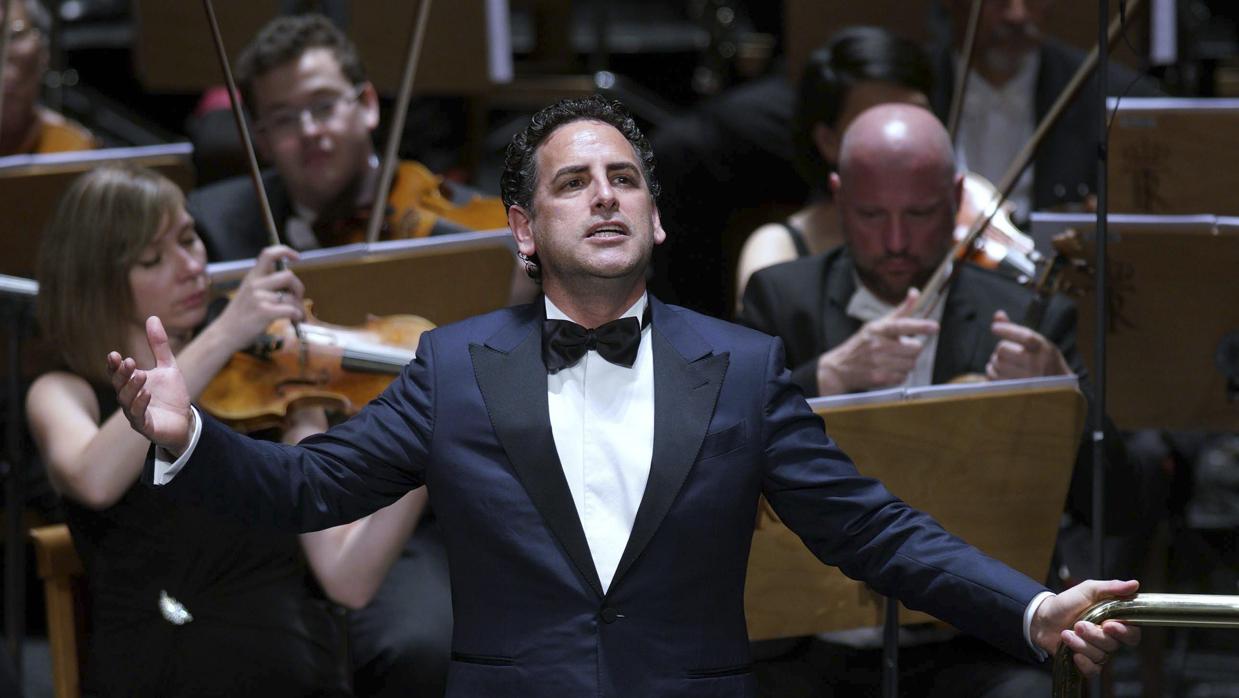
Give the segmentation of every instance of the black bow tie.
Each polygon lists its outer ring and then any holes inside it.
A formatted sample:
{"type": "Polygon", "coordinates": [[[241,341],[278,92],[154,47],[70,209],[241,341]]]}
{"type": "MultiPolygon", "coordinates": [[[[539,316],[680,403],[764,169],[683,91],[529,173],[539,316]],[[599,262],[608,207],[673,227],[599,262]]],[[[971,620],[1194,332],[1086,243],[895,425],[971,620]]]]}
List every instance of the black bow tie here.
{"type": "Polygon", "coordinates": [[[587,329],[576,323],[566,320],[544,319],[542,334],[542,355],[548,373],[552,374],[574,365],[590,350],[595,350],[607,361],[630,369],[637,358],[642,329],[650,324],[650,307],[648,302],[640,322],[636,317],[625,317],[604,324],[597,328],[587,329]]]}

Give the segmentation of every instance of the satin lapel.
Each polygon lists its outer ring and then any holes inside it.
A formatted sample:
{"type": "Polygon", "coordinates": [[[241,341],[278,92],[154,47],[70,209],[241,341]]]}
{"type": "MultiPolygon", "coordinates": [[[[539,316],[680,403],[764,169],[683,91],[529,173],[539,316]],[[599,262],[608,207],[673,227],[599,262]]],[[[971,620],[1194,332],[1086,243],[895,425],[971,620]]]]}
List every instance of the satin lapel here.
{"type": "Polygon", "coordinates": [[[501,332],[485,345],[471,345],[470,351],[477,381],[496,434],[534,504],[549,528],[586,582],[601,597],[603,592],[581,523],[558,457],[550,424],[547,394],[547,374],[541,358],[541,336],[535,319],[517,323],[501,332]]]}
{"type": "Polygon", "coordinates": [[[628,542],[620,560],[610,588],[615,589],[626,572],[638,558],[657,530],[677,496],[695,460],[715,410],[715,405],[728,364],[729,354],[711,354],[709,345],[690,327],[665,306],[651,298],[654,313],[652,331],[655,390],[655,418],[653,452],[650,473],[628,542]]]}
{"type": "Polygon", "coordinates": [[[975,304],[963,293],[959,292],[960,284],[954,282],[945,302],[934,364],[932,382],[936,384],[947,382],[973,370],[976,354],[986,342],[985,334],[989,333],[988,318],[979,318],[975,304]]]}

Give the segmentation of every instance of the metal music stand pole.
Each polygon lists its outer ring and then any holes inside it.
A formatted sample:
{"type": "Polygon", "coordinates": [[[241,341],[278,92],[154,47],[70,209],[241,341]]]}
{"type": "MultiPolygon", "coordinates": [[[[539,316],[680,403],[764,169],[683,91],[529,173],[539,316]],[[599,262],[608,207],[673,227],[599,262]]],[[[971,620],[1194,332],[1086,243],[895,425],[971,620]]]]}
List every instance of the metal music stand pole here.
{"type": "Polygon", "coordinates": [[[898,686],[899,676],[898,664],[899,644],[899,601],[893,597],[885,597],[885,609],[883,631],[882,692],[883,698],[897,698],[899,694],[898,686]]]}
{"type": "Polygon", "coordinates": [[[4,596],[5,634],[8,650],[14,666],[15,678],[20,684],[23,669],[22,650],[25,633],[25,548],[26,532],[23,516],[25,504],[25,459],[22,447],[23,429],[21,352],[22,336],[26,328],[29,307],[37,288],[33,281],[0,275],[0,310],[8,330],[6,378],[5,383],[7,403],[5,433],[5,548],[4,596]]]}
{"type": "MultiPolygon", "coordinates": [[[[1108,305],[1107,234],[1108,198],[1107,194],[1108,166],[1107,117],[1108,69],[1110,49],[1107,33],[1109,22],[1109,0],[1099,0],[1098,29],[1098,60],[1097,73],[1099,112],[1098,168],[1097,175],[1096,254],[1095,336],[1094,359],[1096,401],[1093,426],[1093,485],[1092,496],[1093,546],[1094,552],[1093,579],[1104,579],[1105,502],[1103,497],[1105,485],[1105,425],[1107,380],[1106,367],[1106,334],[1108,327],[1108,305]]],[[[1091,682],[1091,696],[1101,696],[1101,682],[1099,676],[1091,682]]]]}

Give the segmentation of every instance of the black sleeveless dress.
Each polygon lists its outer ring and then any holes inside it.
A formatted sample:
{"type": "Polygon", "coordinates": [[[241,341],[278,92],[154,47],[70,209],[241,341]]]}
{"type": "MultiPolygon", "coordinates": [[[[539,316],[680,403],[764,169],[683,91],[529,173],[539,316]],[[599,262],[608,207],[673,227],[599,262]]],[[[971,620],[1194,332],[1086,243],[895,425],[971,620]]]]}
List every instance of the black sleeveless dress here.
{"type": "MultiPolygon", "coordinates": [[[[69,526],[85,568],[90,614],[83,692],[85,696],[349,696],[340,629],[326,602],[315,594],[296,536],[246,527],[200,510],[170,503],[158,490],[137,482],[116,504],[103,511],[91,511],[71,501],[65,501],[69,526]]],[[[97,390],[102,415],[110,415],[117,407],[111,388],[97,390]]]]}

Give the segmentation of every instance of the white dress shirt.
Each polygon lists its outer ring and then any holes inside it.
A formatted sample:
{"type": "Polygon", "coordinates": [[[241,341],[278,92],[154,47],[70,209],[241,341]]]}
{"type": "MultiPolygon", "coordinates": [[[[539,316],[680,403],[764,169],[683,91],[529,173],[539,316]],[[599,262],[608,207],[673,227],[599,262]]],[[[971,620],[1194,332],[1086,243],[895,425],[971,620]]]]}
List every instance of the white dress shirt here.
{"type": "MultiPolygon", "coordinates": [[[[653,452],[654,411],[653,357],[649,326],[643,331],[636,359],[632,369],[612,364],[591,349],[577,364],[548,376],[548,401],[550,422],[558,456],[574,502],[604,591],[608,589],[628,540],[648,480],[653,452]]],[[[647,301],[645,294],[620,317],[642,317],[647,301]]],[[[545,302],[547,319],[571,320],[547,298],[545,302]]]]}
{"type": "MultiPolygon", "coordinates": [[[[997,186],[1019,152],[1032,137],[1036,124],[1035,103],[1036,81],[1040,63],[1040,54],[1034,51],[1025,56],[1015,76],[999,87],[993,86],[975,71],[970,71],[967,89],[961,111],[956,151],[958,164],[961,170],[978,173],[997,186]]],[[[1034,167],[1031,163],[1022,173],[1009,199],[1016,207],[1016,219],[1027,220],[1031,209],[1033,191],[1034,167]]]]}

